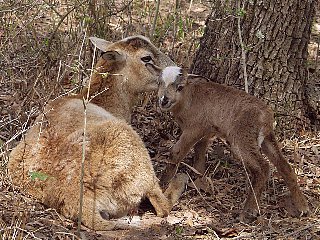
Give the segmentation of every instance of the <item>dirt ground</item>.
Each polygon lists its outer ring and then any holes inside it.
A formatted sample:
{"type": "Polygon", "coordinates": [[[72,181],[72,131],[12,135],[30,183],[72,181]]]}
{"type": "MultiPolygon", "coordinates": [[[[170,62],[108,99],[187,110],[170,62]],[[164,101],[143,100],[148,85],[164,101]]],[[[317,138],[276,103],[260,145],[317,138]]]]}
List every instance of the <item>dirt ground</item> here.
{"type": "MultiPolygon", "coordinates": [[[[181,171],[188,172],[190,179],[187,188],[179,202],[167,218],[156,217],[150,203],[144,201],[137,216],[120,220],[127,223],[128,229],[103,232],[94,232],[82,227],[81,239],[320,239],[320,197],[319,193],[320,179],[320,160],[318,151],[320,144],[320,135],[310,136],[283,142],[285,155],[290,159],[299,177],[299,183],[308,200],[311,210],[311,215],[307,217],[295,218],[289,217],[290,207],[287,197],[288,192],[281,178],[278,178],[276,171],[272,170],[266,191],[263,195],[261,209],[261,216],[254,222],[250,224],[240,223],[238,216],[242,209],[245,198],[246,182],[246,176],[242,166],[238,163],[232,160],[228,151],[224,144],[218,141],[213,142],[208,153],[208,169],[206,177],[201,182],[187,165],[181,166],[181,171]]],[[[53,209],[48,209],[29,196],[15,188],[6,176],[2,176],[0,183],[0,227],[3,239],[22,239],[22,235],[27,239],[76,239],[76,224],[60,215],[53,209]]],[[[149,141],[149,150],[154,156],[155,169],[160,170],[163,166],[163,161],[168,154],[167,147],[173,143],[170,139],[164,140],[159,131],[148,136],[155,142],[149,141]],[[153,148],[157,141],[160,147],[153,148]]],[[[161,130],[161,134],[171,134],[161,130]]],[[[149,121],[146,116],[145,125],[149,121]]]]}
{"type": "MultiPolygon", "coordinates": [[[[304,132],[301,136],[281,141],[282,151],[297,173],[300,186],[308,200],[311,211],[310,217],[290,218],[290,203],[288,199],[288,191],[281,177],[278,176],[276,170],[272,168],[267,187],[262,197],[260,215],[256,221],[250,224],[240,223],[239,218],[246,196],[247,178],[241,163],[234,161],[227,146],[221,140],[213,139],[207,154],[207,173],[202,179],[190,168],[193,153],[189,154],[185,163],[180,165],[180,171],[188,173],[189,183],[180,200],[167,218],[160,218],[155,215],[149,202],[142,203],[137,216],[118,220],[127,223],[127,229],[121,229],[105,232],[94,232],[83,226],[80,237],[76,235],[77,227],[75,223],[65,218],[54,210],[44,206],[12,184],[6,173],[6,165],[11,147],[20,139],[14,135],[18,129],[24,128],[32,122],[40,101],[52,97],[49,93],[56,91],[62,86],[47,88],[47,82],[40,82],[40,88],[36,88],[39,81],[32,82],[33,91],[22,91],[34,70],[36,80],[52,74],[48,80],[58,78],[49,71],[37,73],[37,68],[43,68],[42,61],[26,54],[19,68],[21,75],[10,75],[9,71],[1,76],[0,99],[1,106],[0,139],[0,239],[80,239],[89,240],[112,239],[148,240],[155,239],[310,239],[320,239],[320,131],[304,132]],[[28,114],[16,114],[24,111],[28,114]],[[29,106],[28,113],[24,106],[29,106]],[[4,144],[10,141],[10,145],[4,144]]],[[[159,176],[169,155],[169,150],[178,138],[180,131],[168,113],[161,113],[156,104],[155,96],[151,95],[143,99],[133,114],[132,124],[146,144],[153,161],[155,170],[159,176]]],[[[190,10],[189,15],[194,24],[184,27],[197,33],[192,37],[182,31],[180,40],[173,42],[170,35],[163,36],[162,47],[172,50],[166,52],[180,64],[192,61],[192,50],[194,46],[189,44],[191,37],[196,38],[202,33],[195,29],[203,27],[208,12],[208,5],[200,1],[194,1],[191,9],[191,1],[182,1],[181,12],[190,10]]],[[[320,75],[318,64],[320,24],[317,18],[310,48],[310,59],[313,71],[310,75],[311,79],[319,83],[320,75]]],[[[14,55],[20,53],[16,51],[6,55],[6,59],[14,59],[14,55]]],[[[70,88],[71,83],[64,84],[71,75],[60,83],[65,87],[70,88]]],[[[139,28],[133,24],[131,32],[138,32],[139,28]]],[[[138,15],[133,15],[132,20],[138,19],[138,15]]],[[[172,8],[171,4],[164,8],[172,8]]],[[[0,38],[2,33],[0,27],[0,38]]]]}

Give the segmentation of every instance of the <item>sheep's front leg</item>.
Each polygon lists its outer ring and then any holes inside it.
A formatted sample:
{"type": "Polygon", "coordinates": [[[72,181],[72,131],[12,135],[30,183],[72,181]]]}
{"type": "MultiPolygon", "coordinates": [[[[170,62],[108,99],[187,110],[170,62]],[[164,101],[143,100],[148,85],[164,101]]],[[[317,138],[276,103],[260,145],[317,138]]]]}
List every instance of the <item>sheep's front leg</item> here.
{"type": "Polygon", "coordinates": [[[146,195],[149,200],[153,206],[156,212],[158,217],[164,217],[168,215],[171,210],[173,206],[178,200],[181,196],[183,192],[184,191],[188,180],[188,176],[185,174],[178,174],[170,183],[164,194],[157,182],[154,186],[146,195]]]}
{"type": "Polygon", "coordinates": [[[171,209],[171,205],[169,201],[163,193],[158,183],[148,192],[147,192],[146,196],[149,200],[154,208],[158,217],[164,217],[168,215],[171,209]]]}
{"type": "Polygon", "coordinates": [[[195,131],[195,129],[193,128],[189,128],[193,130],[191,131],[183,131],[182,135],[178,141],[174,146],[171,152],[171,159],[169,164],[167,164],[166,169],[165,169],[161,179],[162,184],[166,184],[170,182],[174,176],[177,171],[177,169],[179,164],[184,158],[197,141],[202,138],[202,133],[199,131],[195,131]]]}

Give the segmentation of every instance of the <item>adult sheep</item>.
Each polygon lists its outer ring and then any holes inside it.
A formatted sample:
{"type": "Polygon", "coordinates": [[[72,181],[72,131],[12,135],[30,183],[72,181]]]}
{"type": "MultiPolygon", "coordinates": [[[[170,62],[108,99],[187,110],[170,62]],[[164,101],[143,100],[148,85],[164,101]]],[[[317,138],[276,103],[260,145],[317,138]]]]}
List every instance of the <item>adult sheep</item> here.
{"type": "Polygon", "coordinates": [[[83,146],[85,146],[84,175],[84,186],[82,223],[89,228],[96,230],[106,230],[116,227],[117,222],[109,220],[126,215],[136,208],[143,197],[147,197],[153,205],[158,216],[166,216],[183,190],[186,178],[180,175],[164,194],[161,190],[146,148],[140,138],[128,123],[130,119],[131,110],[137,99],[139,93],[157,89],[157,77],[151,74],[146,68],[145,63],[153,63],[163,67],[173,65],[172,61],[161,52],[146,38],[142,36],[132,36],[114,43],[110,43],[102,39],[91,37],[92,43],[103,52],[97,63],[91,79],[91,85],[76,96],[63,97],[48,104],[42,115],[38,116],[36,122],[26,134],[24,138],[11,152],[8,167],[9,172],[15,185],[22,187],[28,192],[48,207],[55,208],[66,217],[75,220],[78,216],[79,209],[80,177],[83,146]],[[83,99],[88,96],[91,101],[85,106],[87,127],[84,129],[84,108],[83,99]],[[30,175],[35,176],[47,176],[46,180],[31,179],[30,175]]]}

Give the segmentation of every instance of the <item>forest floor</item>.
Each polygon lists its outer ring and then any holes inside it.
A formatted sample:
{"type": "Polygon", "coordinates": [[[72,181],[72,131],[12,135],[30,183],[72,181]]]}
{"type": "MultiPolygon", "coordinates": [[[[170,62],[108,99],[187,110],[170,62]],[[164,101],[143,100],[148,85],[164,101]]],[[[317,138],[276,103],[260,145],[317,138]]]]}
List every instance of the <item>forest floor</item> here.
{"type": "MultiPolygon", "coordinates": [[[[247,178],[242,165],[232,159],[228,146],[218,139],[213,139],[208,151],[206,175],[201,179],[190,167],[193,153],[189,154],[185,163],[180,165],[180,171],[188,173],[190,179],[187,187],[181,198],[167,218],[160,218],[155,215],[150,203],[143,201],[138,216],[122,220],[128,222],[128,229],[98,232],[82,227],[81,240],[118,239],[237,239],[320,239],[320,131],[304,131],[300,136],[280,141],[283,153],[297,173],[299,184],[309,203],[311,213],[309,217],[294,218],[290,217],[290,204],[288,204],[288,191],[283,180],[272,167],[269,180],[261,201],[260,215],[255,222],[248,224],[240,222],[239,218],[246,196],[247,178]]],[[[5,73],[1,72],[0,102],[1,106],[0,139],[0,239],[80,239],[76,234],[77,224],[63,217],[53,209],[47,208],[12,184],[5,168],[10,150],[18,141],[20,137],[16,133],[27,127],[34,118],[35,108],[40,108],[47,98],[52,98],[49,92],[57,91],[62,87],[48,87],[51,79],[58,79],[57,72],[59,64],[51,68],[44,64],[45,60],[29,55],[24,48],[36,33],[27,31],[25,42],[21,43],[13,40],[19,34],[23,37],[24,29],[20,26],[19,31],[12,33],[14,37],[6,42],[13,50],[6,52],[5,59],[14,59],[21,64],[19,69],[13,68],[5,73]],[[28,82],[33,76],[37,81],[28,82]],[[38,80],[46,77],[47,80],[38,80]]],[[[155,97],[151,94],[134,110],[132,124],[144,141],[152,158],[156,172],[159,176],[169,155],[169,150],[179,138],[180,132],[169,113],[161,113],[155,102],[155,97]]],[[[171,35],[162,35],[164,30],[160,29],[158,33],[162,39],[162,48],[173,47],[167,53],[180,64],[191,62],[194,40],[202,33],[195,29],[202,28],[209,12],[208,6],[199,1],[194,1],[191,9],[188,1],[181,1],[181,13],[189,11],[186,15],[189,20],[182,23],[181,32],[177,23],[179,41],[173,41],[171,35]]],[[[320,75],[317,61],[319,52],[320,22],[318,17],[310,48],[310,58],[315,70],[309,77],[317,82],[320,75]]],[[[124,22],[118,25],[111,18],[112,26],[117,25],[115,32],[129,20],[133,22],[138,18],[136,14],[129,19],[129,15],[123,16],[124,22]]],[[[42,14],[38,19],[47,23],[40,26],[43,31],[51,20],[42,14]]],[[[128,33],[140,33],[141,29],[133,24],[128,33]]],[[[70,83],[65,84],[67,78],[63,78],[61,84],[70,88],[70,83]]],[[[6,36],[0,27],[0,36],[6,36]]],[[[169,3],[165,8],[174,8],[169,3]]],[[[159,15],[165,21],[164,13],[159,15]]],[[[148,18],[150,11],[145,13],[148,18]]],[[[73,76],[69,73],[68,78],[73,76]]]]}

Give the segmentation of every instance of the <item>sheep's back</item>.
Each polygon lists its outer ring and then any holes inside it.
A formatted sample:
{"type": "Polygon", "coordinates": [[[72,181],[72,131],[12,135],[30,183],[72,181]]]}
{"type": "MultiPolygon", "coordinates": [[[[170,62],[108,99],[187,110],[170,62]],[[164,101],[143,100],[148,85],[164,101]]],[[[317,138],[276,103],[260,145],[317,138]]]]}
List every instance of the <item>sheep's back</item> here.
{"type": "Polygon", "coordinates": [[[55,208],[71,218],[75,218],[78,211],[81,166],[83,146],[85,151],[84,193],[86,202],[94,202],[100,209],[105,210],[115,217],[126,214],[129,210],[137,206],[144,195],[157,181],[146,148],[138,135],[127,123],[114,117],[106,118],[94,118],[93,112],[88,119],[85,137],[84,136],[84,128],[78,128],[84,122],[82,117],[73,117],[72,121],[58,122],[63,114],[52,114],[47,116],[48,122],[40,132],[40,125],[33,126],[26,136],[25,141],[21,141],[11,154],[8,168],[14,183],[19,186],[26,188],[29,193],[48,206],[55,208]],[[39,178],[31,179],[30,175],[36,176],[39,172],[48,178],[44,180],[39,178]]]}

